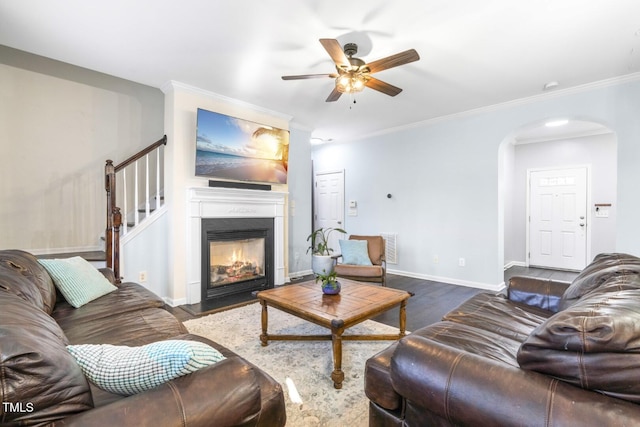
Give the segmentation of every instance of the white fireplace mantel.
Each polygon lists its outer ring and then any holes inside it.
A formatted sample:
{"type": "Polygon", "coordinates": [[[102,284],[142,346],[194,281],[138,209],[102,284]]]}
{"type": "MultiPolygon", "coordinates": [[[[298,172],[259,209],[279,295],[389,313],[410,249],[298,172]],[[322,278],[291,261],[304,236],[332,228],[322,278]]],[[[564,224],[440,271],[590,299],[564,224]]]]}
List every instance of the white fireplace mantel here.
{"type": "Polygon", "coordinates": [[[201,219],[206,218],[274,218],[274,285],[282,285],[285,280],[284,253],[284,211],[286,192],[239,189],[208,187],[194,187],[188,189],[188,211],[189,217],[188,232],[187,273],[188,281],[186,298],[188,304],[198,303],[201,299],[201,219]]]}

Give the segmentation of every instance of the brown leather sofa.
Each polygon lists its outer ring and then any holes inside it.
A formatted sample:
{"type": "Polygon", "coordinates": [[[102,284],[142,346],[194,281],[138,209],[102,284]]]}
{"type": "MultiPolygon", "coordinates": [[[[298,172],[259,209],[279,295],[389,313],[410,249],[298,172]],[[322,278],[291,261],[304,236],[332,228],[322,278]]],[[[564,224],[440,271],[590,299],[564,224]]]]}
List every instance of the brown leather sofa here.
{"type": "Polygon", "coordinates": [[[370,426],[640,426],[640,258],[624,254],[600,254],[571,284],[542,279],[515,277],[511,279],[506,294],[480,293],[445,315],[442,321],[417,330],[368,360],[365,375],[365,391],[370,401],[370,426]]]}
{"type": "MultiPolygon", "coordinates": [[[[0,425],[5,426],[228,426],[284,426],[286,419],[283,393],[281,385],[258,368],[227,349],[200,336],[190,335],[182,323],[166,310],[162,300],[138,284],[123,283],[114,291],[76,309],[69,305],[56,290],[48,273],[30,253],[14,250],[1,250],[0,255],[0,401],[0,425]],[[165,339],[195,340],[207,343],[221,352],[226,359],[188,375],[180,377],[148,391],[126,397],[103,391],[87,381],[79,367],[65,347],[69,344],[107,344],[137,346],[165,339]]],[[[110,270],[102,269],[103,274],[113,283],[113,275],[110,270]]]]}

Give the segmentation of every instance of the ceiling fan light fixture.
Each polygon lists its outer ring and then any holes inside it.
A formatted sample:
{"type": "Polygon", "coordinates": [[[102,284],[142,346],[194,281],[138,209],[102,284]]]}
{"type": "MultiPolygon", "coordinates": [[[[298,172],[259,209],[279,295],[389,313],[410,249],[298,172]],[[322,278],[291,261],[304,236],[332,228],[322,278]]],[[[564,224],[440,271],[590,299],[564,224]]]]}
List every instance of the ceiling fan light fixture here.
{"type": "Polygon", "coordinates": [[[367,80],[367,75],[353,71],[348,71],[336,78],[336,90],[341,93],[348,93],[361,92],[365,88],[367,80]]]}

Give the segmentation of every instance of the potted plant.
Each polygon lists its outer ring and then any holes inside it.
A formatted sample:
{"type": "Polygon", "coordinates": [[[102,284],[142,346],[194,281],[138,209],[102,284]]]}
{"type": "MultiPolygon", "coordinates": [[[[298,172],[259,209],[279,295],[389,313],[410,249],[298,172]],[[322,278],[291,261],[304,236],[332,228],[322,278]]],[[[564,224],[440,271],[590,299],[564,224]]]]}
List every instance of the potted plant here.
{"type": "Polygon", "coordinates": [[[307,238],[307,241],[311,243],[306,253],[312,252],[312,270],[316,275],[325,274],[333,272],[334,264],[334,260],[331,255],[333,249],[328,246],[329,238],[330,234],[335,231],[346,234],[346,231],[340,228],[319,228],[311,233],[307,238]]]}
{"type": "Polygon", "coordinates": [[[341,289],[341,285],[337,280],[335,269],[329,273],[324,272],[316,276],[316,283],[321,280],[322,284],[321,287],[324,294],[331,295],[335,295],[339,293],[341,289]]]}

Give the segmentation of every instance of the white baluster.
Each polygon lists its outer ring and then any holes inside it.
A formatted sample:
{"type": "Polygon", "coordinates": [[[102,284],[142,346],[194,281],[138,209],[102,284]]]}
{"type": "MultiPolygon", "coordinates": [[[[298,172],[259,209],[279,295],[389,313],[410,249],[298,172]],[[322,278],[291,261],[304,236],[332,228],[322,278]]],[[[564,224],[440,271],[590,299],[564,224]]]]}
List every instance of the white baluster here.
{"type": "Polygon", "coordinates": [[[145,155],[146,168],[145,175],[145,219],[148,219],[150,214],[150,210],[149,187],[149,154],[145,155]]]}
{"type": "Polygon", "coordinates": [[[156,197],[156,210],[160,208],[161,204],[160,187],[160,152],[161,148],[159,146],[157,150],[156,148],[156,191],[155,189],[156,197]]]}
{"type": "Polygon", "coordinates": [[[137,226],[139,223],[139,208],[138,210],[139,202],[138,179],[138,161],[136,161],[135,164],[135,168],[134,191],[134,226],[137,226]]]}
{"type": "Polygon", "coordinates": [[[127,171],[125,167],[122,171],[123,181],[123,207],[122,214],[123,218],[122,233],[123,235],[127,233],[128,223],[127,215],[128,211],[127,207],[128,203],[127,192],[127,171]]]}

